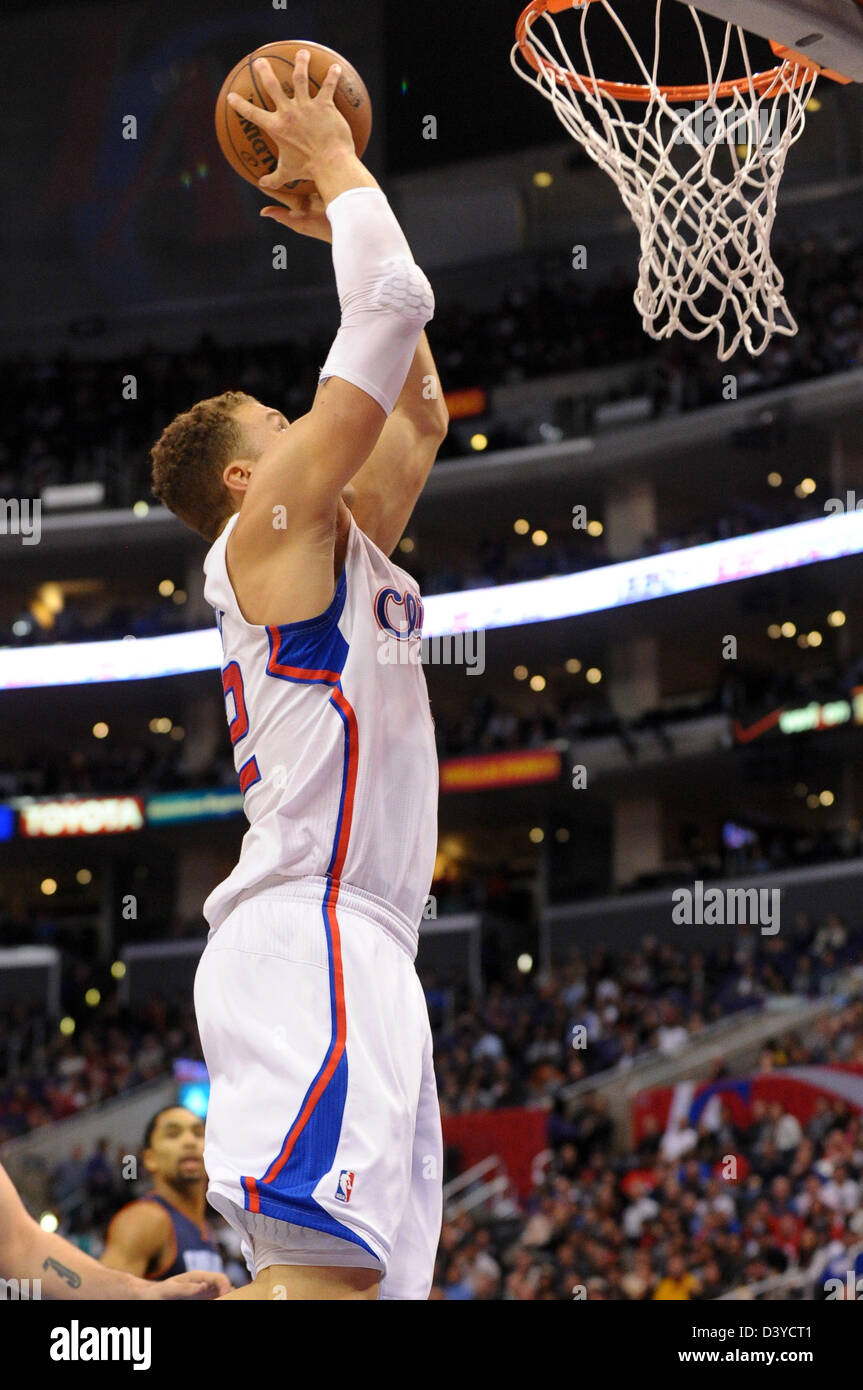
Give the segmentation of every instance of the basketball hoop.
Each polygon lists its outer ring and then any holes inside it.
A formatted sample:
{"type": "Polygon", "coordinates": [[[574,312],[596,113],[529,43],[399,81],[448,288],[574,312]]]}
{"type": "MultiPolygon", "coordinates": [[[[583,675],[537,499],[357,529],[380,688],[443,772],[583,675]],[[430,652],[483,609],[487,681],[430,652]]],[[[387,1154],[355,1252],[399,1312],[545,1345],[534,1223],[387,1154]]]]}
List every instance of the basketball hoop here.
{"type": "MultiPolygon", "coordinates": [[[[798,54],[773,46],[781,61],[766,72],[753,73],[744,29],[724,20],[724,37],[712,55],[697,8],[674,0],[675,8],[692,16],[704,61],[706,82],[682,86],[662,86],[658,81],[662,0],[655,0],[654,52],[649,67],[610,0],[531,0],[518,21],[511,61],[516,72],[548,99],[566,129],[614,180],[639,233],[641,252],[635,302],[646,332],[659,341],[678,332],[697,342],[717,332],[719,361],[729,360],[742,343],[753,357],[763,352],[775,334],[794,335],[799,331],[783,296],[783,278],[772,258],[769,246],[788,149],[801,137],[819,69],[798,54]],[[618,82],[597,77],[590,52],[588,15],[595,5],[605,10],[636,60],[643,83],[618,82]],[[570,9],[580,12],[579,26],[584,62],[575,67],[552,15],[570,9]],[[733,38],[737,39],[742,75],[730,77],[733,38]],[[551,49],[535,30],[543,20],[551,49]]],[[[643,8],[652,0],[634,0],[643,8]]]]}

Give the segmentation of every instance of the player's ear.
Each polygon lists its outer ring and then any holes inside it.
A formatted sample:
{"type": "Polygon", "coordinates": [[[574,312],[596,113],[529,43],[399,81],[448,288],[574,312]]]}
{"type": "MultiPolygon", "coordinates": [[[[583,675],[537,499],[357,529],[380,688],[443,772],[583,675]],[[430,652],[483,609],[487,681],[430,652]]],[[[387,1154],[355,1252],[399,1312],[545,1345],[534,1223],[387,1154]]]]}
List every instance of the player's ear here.
{"type": "Polygon", "coordinates": [[[234,459],[223,470],[222,479],[228,489],[232,491],[246,491],[251,475],[251,462],[247,460],[234,459]]]}

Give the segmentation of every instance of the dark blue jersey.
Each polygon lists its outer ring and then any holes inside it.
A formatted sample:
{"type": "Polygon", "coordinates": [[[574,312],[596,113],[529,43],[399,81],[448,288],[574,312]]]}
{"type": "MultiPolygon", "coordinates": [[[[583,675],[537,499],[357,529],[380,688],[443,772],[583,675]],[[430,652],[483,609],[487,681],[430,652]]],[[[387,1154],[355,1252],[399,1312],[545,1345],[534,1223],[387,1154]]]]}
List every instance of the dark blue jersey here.
{"type": "Polygon", "coordinates": [[[173,1244],[166,1254],[161,1266],[147,1272],[146,1279],[160,1280],[193,1270],[202,1270],[210,1272],[223,1272],[223,1263],[211,1230],[206,1222],[199,1224],[181,1212],[167,1200],[151,1192],[140,1201],[157,1203],[167,1213],[172,1225],[173,1244]]]}

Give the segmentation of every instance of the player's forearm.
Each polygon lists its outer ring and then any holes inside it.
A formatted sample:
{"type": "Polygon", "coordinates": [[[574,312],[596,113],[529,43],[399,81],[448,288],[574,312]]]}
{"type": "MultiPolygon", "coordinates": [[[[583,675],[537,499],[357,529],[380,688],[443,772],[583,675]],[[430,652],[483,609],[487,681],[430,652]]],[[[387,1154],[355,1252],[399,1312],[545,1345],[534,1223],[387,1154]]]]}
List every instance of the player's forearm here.
{"type": "Polygon", "coordinates": [[[337,148],[320,155],[313,160],[311,167],[314,181],[325,207],[342,193],[354,188],[363,187],[379,188],[379,184],[354,153],[337,148]]]}
{"type": "Polygon", "coordinates": [[[401,536],[430,473],[448,425],[448,416],[430,348],[424,333],[417,347],[404,386],[372,452],[352,479],[353,498],[350,504],[357,524],[387,554],[391,553],[401,536]]]}
{"type": "Polygon", "coordinates": [[[332,228],[332,256],[342,315],[339,330],[319,376],[321,385],[335,375],[374,399],[389,417],[404,387],[423,330],[434,314],[434,297],[427,279],[415,261],[404,233],[386,197],[378,187],[357,184],[345,189],[328,204],[326,214],[332,228]]]}
{"type": "Polygon", "coordinates": [[[433,465],[437,449],[447,432],[448,415],[427,336],[423,333],[418,344],[403,388],[371,454],[351,480],[357,498],[366,493],[376,499],[392,495],[399,484],[407,482],[414,493],[424,482],[433,465]]]}
{"type": "Polygon", "coordinates": [[[61,1237],[43,1231],[28,1218],[4,1254],[1,1276],[6,1279],[29,1280],[31,1292],[34,1280],[40,1281],[42,1297],[66,1300],[129,1300],[150,1299],[155,1296],[153,1285],[133,1275],[107,1268],[61,1237]]]}
{"type": "Polygon", "coordinates": [[[427,336],[423,331],[418,344],[404,386],[396,402],[393,413],[411,422],[421,436],[436,437],[440,442],[448,431],[449,415],[443,396],[443,391],[427,336]]]}

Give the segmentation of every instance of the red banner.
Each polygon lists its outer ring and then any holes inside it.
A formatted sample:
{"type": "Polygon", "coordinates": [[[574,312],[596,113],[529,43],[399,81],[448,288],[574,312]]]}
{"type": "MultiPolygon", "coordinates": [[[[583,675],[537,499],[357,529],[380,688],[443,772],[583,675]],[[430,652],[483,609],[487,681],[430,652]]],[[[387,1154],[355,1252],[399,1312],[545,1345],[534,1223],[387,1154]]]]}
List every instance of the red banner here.
{"type": "Polygon", "coordinates": [[[444,400],[451,418],[456,419],[467,418],[484,414],[487,408],[487,394],[482,388],[466,388],[464,389],[448,391],[444,393],[444,400]]]}
{"type": "Polygon", "coordinates": [[[495,753],[447,759],[440,764],[440,792],[474,791],[490,788],[502,788],[557,780],[561,771],[561,755],[552,748],[495,753]]]}
{"type": "Polygon", "coordinates": [[[707,1104],[715,1097],[727,1108],[734,1123],[745,1127],[751,1122],[753,1100],[778,1101],[805,1126],[811,1118],[819,1097],[842,1100],[857,1112],[863,1111],[863,1064],[849,1063],[778,1068],[774,1071],[740,1078],[729,1078],[711,1083],[683,1082],[674,1087],[656,1087],[639,1092],[633,1102],[633,1133],[636,1143],[643,1136],[646,1116],[651,1116],[664,1132],[672,1121],[683,1119],[690,1125],[696,1126],[707,1104]]]}
{"type": "Polygon", "coordinates": [[[547,1147],[547,1110],[503,1108],[444,1117],[442,1121],[445,1146],[458,1150],[457,1172],[461,1172],[493,1154],[501,1159],[521,1198],[526,1199],[533,1190],[532,1167],[534,1158],[547,1147]]]}

